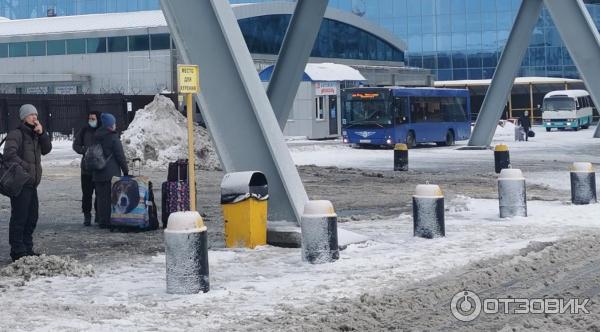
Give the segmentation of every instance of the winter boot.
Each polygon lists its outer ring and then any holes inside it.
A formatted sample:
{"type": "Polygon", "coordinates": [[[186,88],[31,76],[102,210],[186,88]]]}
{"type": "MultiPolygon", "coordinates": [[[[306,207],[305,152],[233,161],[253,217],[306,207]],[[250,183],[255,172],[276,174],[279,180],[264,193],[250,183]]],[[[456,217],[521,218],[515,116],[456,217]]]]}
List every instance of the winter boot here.
{"type": "Polygon", "coordinates": [[[91,226],[91,215],[89,214],[85,214],[84,217],[84,226],[91,226]]]}

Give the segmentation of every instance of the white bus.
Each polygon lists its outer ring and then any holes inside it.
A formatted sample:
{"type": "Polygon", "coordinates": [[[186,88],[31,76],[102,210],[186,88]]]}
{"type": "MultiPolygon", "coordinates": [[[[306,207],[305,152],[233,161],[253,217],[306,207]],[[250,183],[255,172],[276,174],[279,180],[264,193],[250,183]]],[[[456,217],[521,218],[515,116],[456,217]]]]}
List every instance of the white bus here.
{"type": "Polygon", "coordinates": [[[593,111],[594,106],[591,98],[588,92],[584,90],[559,90],[547,93],[543,99],[542,114],[543,124],[547,131],[551,131],[552,128],[563,130],[567,128],[571,128],[576,131],[580,128],[588,129],[592,121],[593,111]]]}

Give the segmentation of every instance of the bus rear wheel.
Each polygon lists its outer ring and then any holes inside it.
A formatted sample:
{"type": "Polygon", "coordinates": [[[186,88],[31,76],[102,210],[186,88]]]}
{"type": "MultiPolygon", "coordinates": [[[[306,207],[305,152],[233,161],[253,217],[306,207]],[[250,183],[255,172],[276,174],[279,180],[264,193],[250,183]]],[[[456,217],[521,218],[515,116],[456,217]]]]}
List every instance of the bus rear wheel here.
{"type": "Polygon", "coordinates": [[[453,131],[449,130],[446,135],[446,137],[445,141],[441,142],[437,142],[435,143],[439,146],[453,146],[455,143],[455,139],[453,131]]]}
{"type": "Polygon", "coordinates": [[[406,141],[407,148],[412,148],[416,147],[416,141],[413,131],[409,132],[407,136],[406,141]]]}
{"type": "Polygon", "coordinates": [[[546,127],[546,131],[549,132],[551,131],[551,128],[550,127],[546,127]]]}

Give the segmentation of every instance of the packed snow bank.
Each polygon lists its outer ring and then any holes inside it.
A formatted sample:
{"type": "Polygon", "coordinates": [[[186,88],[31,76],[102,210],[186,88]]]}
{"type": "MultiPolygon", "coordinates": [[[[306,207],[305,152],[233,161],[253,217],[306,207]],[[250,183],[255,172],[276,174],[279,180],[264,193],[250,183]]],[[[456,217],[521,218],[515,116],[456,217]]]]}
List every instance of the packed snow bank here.
{"type": "Polygon", "coordinates": [[[52,277],[56,276],[79,277],[92,277],[95,273],[93,267],[89,265],[84,266],[74,259],[67,257],[40,255],[42,256],[28,256],[22,258],[0,270],[0,276],[7,277],[15,277],[22,278],[27,281],[37,277],[52,277]]]}
{"type": "MultiPolygon", "coordinates": [[[[161,95],[156,95],[153,101],[137,112],[135,117],[121,137],[127,159],[140,158],[145,165],[152,167],[165,168],[169,162],[187,157],[187,119],[179,113],[170,99],[161,95]]],[[[220,169],[220,164],[215,150],[206,129],[194,123],[196,164],[198,168],[211,170],[220,169]]]]}
{"type": "Polygon", "coordinates": [[[504,137],[514,137],[515,133],[515,124],[509,121],[501,121],[499,125],[497,126],[496,131],[494,135],[494,138],[504,137]]]}

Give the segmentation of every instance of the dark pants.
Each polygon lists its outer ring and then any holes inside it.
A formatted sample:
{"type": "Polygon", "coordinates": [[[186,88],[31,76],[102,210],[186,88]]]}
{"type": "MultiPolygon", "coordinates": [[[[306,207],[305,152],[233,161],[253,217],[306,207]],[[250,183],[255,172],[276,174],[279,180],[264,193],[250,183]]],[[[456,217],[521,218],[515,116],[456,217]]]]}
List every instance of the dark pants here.
{"type": "MultiPolygon", "coordinates": [[[[92,200],[95,186],[91,174],[86,174],[82,173],[81,176],[82,201],[82,211],[84,215],[89,216],[91,215],[92,205],[92,200]]],[[[97,193],[96,195],[96,200],[94,200],[94,209],[97,214],[97,193]]]]}
{"type": "Polygon", "coordinates": [[[98,224],[108,226],[110,221],[111,209],[111,184],[110,180],[105,182],[94,182],[97,200],[97,208],[96,212],[98,224]]]}
{"type": "Polygon", "coordinates": [[[529,134],[530,128],[531,127],[525,127],[523,128],[525,132],[525,140],[528,141],[529,134]]]}
{"type": "Polygon", "coordinates": [[[33,252],[33,234],[37,224],[38,218],[38,211],[39,207],[37,189],[31,186],[25,186],[19,196],[10,198],[11,204],[11,216],[9,226],[9,242],[11,246],[11,255],[19,255],[33,252]]]}

